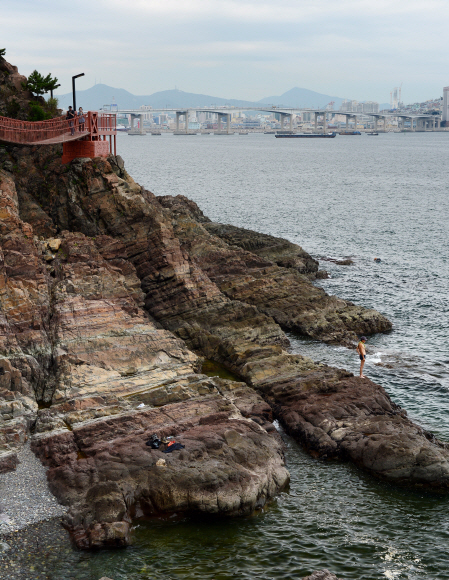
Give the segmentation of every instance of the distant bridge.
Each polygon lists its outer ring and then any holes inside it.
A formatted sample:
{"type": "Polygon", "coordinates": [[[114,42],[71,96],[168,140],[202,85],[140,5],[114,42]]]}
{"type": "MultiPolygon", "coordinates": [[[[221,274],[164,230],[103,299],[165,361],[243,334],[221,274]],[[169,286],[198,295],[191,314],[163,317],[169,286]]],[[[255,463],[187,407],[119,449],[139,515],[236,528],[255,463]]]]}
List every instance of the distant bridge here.
{"type": "Polygon", "coordinates": [[[63,153],[62,162],[66,163],[77,157],[87,157],[106,156],[110,153],[116,154],[116,114],[90,111],[84,114],[85,122],[80,124],[78,115],[72,119],[62,117],[44,121],[32,122],[0,117],[0,142],[7,144],[41,146],[63,143],[63,153]]]}
{"type": "Polygon", "coordinates": [[[441,115],[413,114],[397,112],[393,113],[360,113],[344,111],[336,111],[317,108],[282,107],[274,106],[256,107],[213,106],[207,107],[171,108],[152,108],[147,110],[137,109],[126,109],[114,111],[108,111],[108,113],[118,115],[123,114],[131,116],[131,125],[134,130],[134,120],[140,117],[140,126],[142,133],[144,115],[155,113],[176,113],[176,133],[180,132],[179,125],[180,117],[184,117],[186,121],[185,126],[185,132],[188,132],[188,120],[190,113],[206,112],[217,114],[218,118],[218,129],[220,133],[222,120],[226,118],[227,133],[230,129],[231,114],[242,111],[257,111],[280,115],[281,130],[284,130],[285,120],[289,120],[289,129],[293,130],[293,115],[308,113],[314,114],[314,125],[316,131],[318,126],[318,118],[322,118],[324,129],[326,131],[327,115],[346,115],[346,127],[353,118],[357,126],[357,117],[364,116],[370,116],[374,118],[374,125],[377,130],[379,118],[383,120],[384,126],[389,118],[399,119],[403,129],[406,119],[410,120],[411,130],[415,130],[414,124],[416,121],[416,129],[434,129],[440,127],[441,115]]]}

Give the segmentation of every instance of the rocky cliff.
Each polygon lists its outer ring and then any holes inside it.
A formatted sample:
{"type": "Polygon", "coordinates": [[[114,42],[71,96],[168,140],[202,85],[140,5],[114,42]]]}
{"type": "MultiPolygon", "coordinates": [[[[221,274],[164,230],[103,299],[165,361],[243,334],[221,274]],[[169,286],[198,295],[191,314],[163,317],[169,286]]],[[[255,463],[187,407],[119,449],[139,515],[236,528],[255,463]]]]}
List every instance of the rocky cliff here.
{"type": "Polygon", "coordinates": [[[0,116],[15,118],[23,120],[28,120],[30,109],[30,103],[33,102],[41,105],[45,105],[45,100],[41,97],[35,96],[29,91],[23,88],[27,81],[26,77],[18,72],[18,68],[6,61],[7,60],[0,55],[0,116]]]}
{"type": "Polygon", "coordinates": [[[284,328],[327,342],[350,345],[358,333],[387,332],[392,324],[379,313],[331,296],[312,284],[319,266],[301,247],[279,238],[211,222],[193,202],[182,196],[157,198],[132,180],[119,157],[74,160],[69,166],[61,165],[59,148],[15,148],[0,148],[0,299],[1,303],[0,368],[0,469],[14,469],[17,449],[31,436],[34,451],[48,467],[49,488],[69,510],[65,523],[80,548],[128,544],[131,520],[139,515],[184,510],[234,515],[252,513],[287,485],[289,477],[284,461],[282,442],[272,423],[274,413],[291,433],[314,454],[353,460],[357,465],[384,479],[447,490],[449,481],[449,454],[443,445],[409,421],[378,384],[288,353],[284,328]],[[145,445],[152,435],[173,436],[184,448],[169,453],[145,445]],[[228,379],[201,373],[205,358],[228,370],[228,379]]]}

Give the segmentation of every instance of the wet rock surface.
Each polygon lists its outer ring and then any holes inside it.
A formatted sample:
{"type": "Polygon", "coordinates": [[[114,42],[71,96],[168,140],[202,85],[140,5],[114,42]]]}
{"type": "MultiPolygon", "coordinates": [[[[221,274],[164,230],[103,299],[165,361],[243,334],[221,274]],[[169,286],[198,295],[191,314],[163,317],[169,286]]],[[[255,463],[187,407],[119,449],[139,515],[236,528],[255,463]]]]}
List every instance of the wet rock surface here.
{"type": "Polygon", "coordinates": [[[326,569],[325,569],[313,572],[310,576],[304,577],[303,580],[339,580],[336,575],[330,572],[326,569]]]}
{"type": "Polygon", "coordinates": [[[127,545],[133,516],[179,510],[231,515],[248,514],[279,492],[288,482],[281,441],[272,423],[272,409],[289,431],[314,454],[349,459],[375,475],[394,481],[446,488],[447,449],[408,420],[380,386],[287,352],[288,343],[283,327],[320,340],[350,345],[357,332],[370,333],[389,330],[392,326],[381,314],[325,294],[310,281],[317,275],[317,263],[299,246],[278,238],[210,222],[193,202],[182,196],[158,198],[132,181],[119,158],[74,160],[70,165],[61,166],[58,148],[8,148],[5,155],[15,171],[0,171],[0,297],[1,301],[0,336],[0,465],[3,470],[14,468],[18,454],[28,437],[35,453],[48,468],[49,487],[68,512],[63,521],[80,548],[127,545]],[[172,435],[185,448],[166,454],[145,445],[154,432],[160,437],[172,435]],[[204,357],[224,366],[240,380],[226,380],[200,374],[204,357]]]}

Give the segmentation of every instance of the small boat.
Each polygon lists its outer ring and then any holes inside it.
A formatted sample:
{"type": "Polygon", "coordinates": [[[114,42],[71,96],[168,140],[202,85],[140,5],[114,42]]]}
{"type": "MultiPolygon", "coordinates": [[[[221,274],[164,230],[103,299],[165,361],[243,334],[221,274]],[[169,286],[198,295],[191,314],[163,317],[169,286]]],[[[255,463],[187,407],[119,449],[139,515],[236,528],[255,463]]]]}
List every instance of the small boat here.
{"type": "Polygon", "coordinates": [[[276,139],[277,138],[333,138],[337,137],[335,132],[333,133],[314,133],[292,134],[275,134],[276,139]]]}
{"type": "Polygon", "coordinates": [[[361,132],[359,131],[342,131],[338,134],[343,135],[361,135],[361,132]]]}
{"type": "Polygon", "coordinates": [[[248,132],[238,132],[239,135],[248,135],[248,132]]]}
{"type": "Polygon", "coordinates": [[[368,132],[366,133],[368,136],[375,135],[376,135],[376,136],[380,134],[376,132],[368,132]]]}

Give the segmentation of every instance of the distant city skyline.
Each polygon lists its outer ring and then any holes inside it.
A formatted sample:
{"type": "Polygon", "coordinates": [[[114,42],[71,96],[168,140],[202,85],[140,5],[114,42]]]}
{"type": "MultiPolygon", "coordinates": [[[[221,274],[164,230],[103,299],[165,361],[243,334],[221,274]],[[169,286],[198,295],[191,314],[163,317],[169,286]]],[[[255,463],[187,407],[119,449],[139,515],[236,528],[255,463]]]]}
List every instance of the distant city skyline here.
{"type": "MultiPolygon", "coordinates": [[[[101,84],[97,84],[86,90],[77,90],[77,103],[81,104],[86,109],[95,110],[106,105],[116,104],[120,109],[137,109],[143,106],[150,106],[150,108],[194,108],[198,106],[208,107],[215,106],[249,107],[253,105],[257,107],[273,105],[291,107],[317,108],[338,110],[345,104],[344,109],[358,111],[373,111],[373,104],[377,109],[389,108],[389,104],[370,101],[360,102],[353,100],[346,101],[338,96],[327,95],[296,87],[279,96],[266,97],[258,101],[248,101],[241,99],[226,99],[218,95],[208,95],[185,92],[175,89],[157,92],[150,95],[134,95],[125,89],[101,84]]],[[[65,110],[72,102],[72,92],[55,94],[59,100],[59,106],[65,110]]]]}
{"type": "Polygon", "coordinates": [[[220,95],[225,98],[257,101],[269,95],[280,95],[294,87],[303,87],[316,92],[362,101],[390,102],[390,91],[402,84],[402,100],[407,103],[420,102],[443,96],[443,87],[449,85],[449,74],[446,63],[449,45],[445,24],[449,6],[441,0],[428,0],[427,4],[415,0],[379,1],[375,4],[366,0],[342,0],[337,3],[326,0],[113,0],[80,1],[75,5],[59,0],[4,0],[2,4],[2,37],[0,48],[6,48],[6,58],[27,76],[35,69],[57,76],[61,84],[60,93],[70,92],[72,75],[85,72],[76,84],[80,90],[89,88],[97,82],[123,87],[134,94],[148,94],[175,88],[188,92],[220,95]]]}

